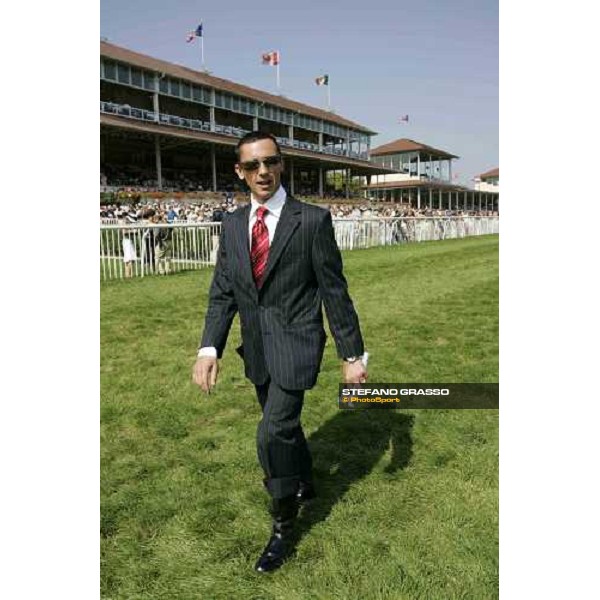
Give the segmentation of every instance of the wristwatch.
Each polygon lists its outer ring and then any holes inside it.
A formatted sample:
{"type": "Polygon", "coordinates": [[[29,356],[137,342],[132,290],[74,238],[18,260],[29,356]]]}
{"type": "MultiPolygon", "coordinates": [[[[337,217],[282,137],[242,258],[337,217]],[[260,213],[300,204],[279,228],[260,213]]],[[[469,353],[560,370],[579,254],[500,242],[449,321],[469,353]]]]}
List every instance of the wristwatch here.
{"type": "Polygon", "coordinates": [[[360,359],[360,357],[354,356],[353,357],[349,357],[344,359],[344,361],[350,363],[350,364],[354,363],[360,359]]]}

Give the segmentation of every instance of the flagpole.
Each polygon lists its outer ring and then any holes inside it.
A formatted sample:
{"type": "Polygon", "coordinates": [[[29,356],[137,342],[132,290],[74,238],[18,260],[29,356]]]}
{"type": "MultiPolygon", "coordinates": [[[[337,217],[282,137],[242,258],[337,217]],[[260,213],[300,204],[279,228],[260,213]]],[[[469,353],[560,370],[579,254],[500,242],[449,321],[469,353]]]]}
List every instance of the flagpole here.
{"type": "Polygon", "coordinates": [[[277,89],[279,93],[280,91],[280,76],[279,67],[280,55],[278,55],[279,60],[278,61],[276,67],[277,86],[277,89]]]}
{"type": "Polygon", "coordinates": [[[202,65],[202,69],[205,70],[204,51],[203,34],[201,37],[201,47],[202,65]]]}
{"type": "Polygon", "coordinates": [[[328,110],[331,111],[331,107],[330,90],[330,86],[329,81],[328,79],[327,90],[327,96],[328,106],[328,110]]]}

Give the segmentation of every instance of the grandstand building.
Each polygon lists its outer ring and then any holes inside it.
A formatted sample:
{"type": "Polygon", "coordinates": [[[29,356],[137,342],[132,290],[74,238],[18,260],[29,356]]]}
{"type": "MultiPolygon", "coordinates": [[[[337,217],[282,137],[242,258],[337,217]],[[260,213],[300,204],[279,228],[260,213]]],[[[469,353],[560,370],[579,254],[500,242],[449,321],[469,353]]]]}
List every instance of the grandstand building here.
{"type": "Polygon", "coordinates": [[[402,138],[373,149],[370,153],[370,158],[373,163],[390,170],[390,174],[376,175],[370,178],[364,188],[371,199],[405,203],[419,209],[427,207],[434,209],[467,210],[498,210],[498,188],[470,189],[454,183],[452,160],[459,157],[450,153],[410,139],[402,138]]]}
{"type": "Polygon", "coordinates": [[[245,133],[258,129],[272,133],[279,141],[287,164],[283,182],[291,194],[322,196],[333,191],[327,187],[327,174],[332,171],[344,173],[346,198],[350,178],[358,176],[367,178],[395,172],[393,168],[370,160],[371,139],[376,133],[368,128],[334,113],[148,56],[102,41],[100,71],[101,183],[108,186],[137,185],[161,190],[208,191],[238,190],[241,183],[234,173],[234,146],[245,133]]]}

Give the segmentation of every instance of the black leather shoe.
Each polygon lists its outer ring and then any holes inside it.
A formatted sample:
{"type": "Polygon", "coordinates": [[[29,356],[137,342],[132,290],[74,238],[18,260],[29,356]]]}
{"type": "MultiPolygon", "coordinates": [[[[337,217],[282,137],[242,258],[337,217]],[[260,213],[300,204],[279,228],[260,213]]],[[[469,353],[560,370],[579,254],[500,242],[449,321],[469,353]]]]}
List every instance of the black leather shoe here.
{"type": "Polygon", "coordinates": [[[293,549],[292,536],[293,526],[298,510],[298,503],[295,495],[282,499],[274,499],[272,504],[273,528],[272,534],[264,550],[255,565],[255,570],[259,572],[270,572],[275,570],[282,566],[285,561],[290,555],[293,549]]]}
{"type": "Polygon", "coordinates": [[[273,533],[255,566],[255,570],[259,572],[271,572],[281,567],[288,556],[290,548],[286,537],[274,529],[273,533]]]}
{"type": "Polygon", "coordinates": [[[297,503],[304,504],[317,497],[316,491],[312,483],[308,482],[303,482],[301,481],[296,495],[297,503]]]}

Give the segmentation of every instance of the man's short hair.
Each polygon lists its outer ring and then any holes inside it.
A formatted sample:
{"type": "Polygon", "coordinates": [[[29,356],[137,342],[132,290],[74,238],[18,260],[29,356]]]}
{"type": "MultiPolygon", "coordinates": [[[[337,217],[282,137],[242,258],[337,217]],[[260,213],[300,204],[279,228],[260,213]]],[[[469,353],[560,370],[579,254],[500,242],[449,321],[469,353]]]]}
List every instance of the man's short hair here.
{"type": "Polygon", "coordinates": [[[236,158],[239,163],[241,151],[241,148],[243,145],[266,139],[271,140],[275,145],[277,149],[278,154],[281,155],[281,150],[279,145],[276,139],[272,134],[265,132],[256,130],[248,133],[241,138],[237,144],[235,150],[236,158]]]}

